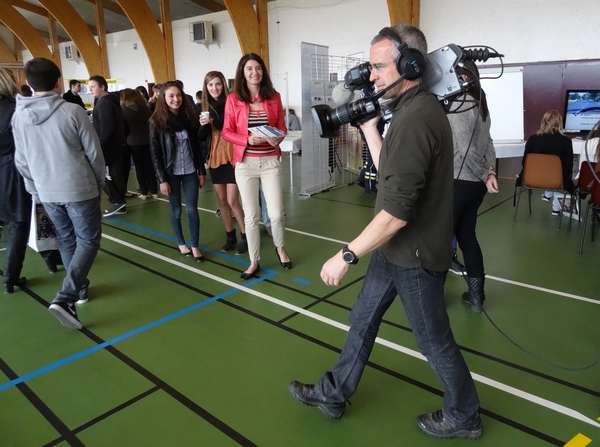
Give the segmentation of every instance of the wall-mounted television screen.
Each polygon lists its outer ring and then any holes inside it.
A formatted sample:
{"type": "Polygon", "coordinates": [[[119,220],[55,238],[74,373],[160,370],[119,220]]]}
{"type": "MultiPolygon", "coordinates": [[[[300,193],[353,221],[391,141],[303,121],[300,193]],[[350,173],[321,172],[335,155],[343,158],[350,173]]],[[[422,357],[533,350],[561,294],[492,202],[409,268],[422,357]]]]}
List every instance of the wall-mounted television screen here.
{"type": "Polygon", "coordinates": [[[600,90],[580,89],[576,90],[567,90],[566,94],[564,114],[564,128],[566,133],[570,133],[587,134],[600,119],[600,90]]]}

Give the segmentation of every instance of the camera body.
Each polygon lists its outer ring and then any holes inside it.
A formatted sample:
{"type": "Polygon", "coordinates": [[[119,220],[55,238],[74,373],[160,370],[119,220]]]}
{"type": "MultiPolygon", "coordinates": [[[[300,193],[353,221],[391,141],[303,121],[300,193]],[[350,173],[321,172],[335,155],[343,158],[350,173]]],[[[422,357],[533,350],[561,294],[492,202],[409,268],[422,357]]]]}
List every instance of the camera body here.
{"type": "MultiPolygon", "coordinates": [[[[382,113],[382,117],[387,123],[392,115],[391,111],[387,106],[388,100],[381,98],[386,91],[380,91],[352,102],[340,105],[334,109],[326,105],[316,105],[311,108],[314,121],[319,135],[324,138],[333,138],[339,136],[339,128],[346,123],[356,126],[375,117],[378,113],[382,113]]],[[[428,86],[430,91],[440,100],[444,100],[462,93],[463,87],[455,69],[464,56],[461,48],[453,43],[427,54],[427,66],[421,80],[428,86]]],[[[351,90],[364,89],[373,85],[370,81],[371,67],[370,63],[364,63],[350,69],[344,76],[344,82],[346,87],[351,90]]]]}

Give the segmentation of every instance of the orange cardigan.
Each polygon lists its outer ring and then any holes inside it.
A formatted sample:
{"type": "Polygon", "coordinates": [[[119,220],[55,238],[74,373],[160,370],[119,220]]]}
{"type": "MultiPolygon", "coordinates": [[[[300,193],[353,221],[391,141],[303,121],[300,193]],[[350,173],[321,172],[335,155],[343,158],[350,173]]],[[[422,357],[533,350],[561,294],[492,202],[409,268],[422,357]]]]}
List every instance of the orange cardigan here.
{"type": "MultiPolygon", "coordinates": [[[[233,143],[234,147],[232,164],[234,165],[242,160],[246,148],[248,144],[248,138],[249,134],[248,129],[249,104],[238,100],[235,94],[230,94],[227,98],[225,107],[224,122],[222,132],[222,138],[227,141],[233,143]]],[[[263,100],[263,106],[267,115],[269,126],[277,128],[287,134],[280,94],[276,93],[275,97],[263,100]]],[[[277,145],[277,156],[281,156],[281,150],[277,145]]]]}

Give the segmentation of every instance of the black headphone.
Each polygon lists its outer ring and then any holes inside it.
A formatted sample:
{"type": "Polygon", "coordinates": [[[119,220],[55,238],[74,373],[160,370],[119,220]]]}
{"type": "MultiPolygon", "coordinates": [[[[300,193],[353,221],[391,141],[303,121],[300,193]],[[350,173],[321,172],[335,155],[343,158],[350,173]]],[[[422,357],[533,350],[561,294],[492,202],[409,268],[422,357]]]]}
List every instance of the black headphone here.
{"type": "Polygon", "coordinates": [[[378,33],[387,38],[395,44],[400,53],[395,62],[397,70],[405,79],[410,80],[417,79],[423,75],[427,64],[426,59],[420,51],[414,48],[409,48],[407,44],[403,42],[399,35],[398,35],[392,27],[385,27],[378,33]]]}

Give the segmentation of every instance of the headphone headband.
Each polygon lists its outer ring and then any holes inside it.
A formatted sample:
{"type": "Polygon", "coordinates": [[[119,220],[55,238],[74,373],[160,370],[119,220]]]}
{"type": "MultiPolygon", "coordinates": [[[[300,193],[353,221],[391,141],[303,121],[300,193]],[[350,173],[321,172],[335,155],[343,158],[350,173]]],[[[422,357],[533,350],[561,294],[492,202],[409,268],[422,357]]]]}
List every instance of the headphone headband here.
{"type": "Polygon", "coordinates": [[[397,48],[400,53],[395,61],[397,70],[405,79],[412,80],[416,79],[422,76],[426,67],[426,59],[420,51],[414,48],[410,48],[401,38],[395,30],[391,27],[386,27],[380,30],[379,34],[389,39],[397,48]]]}

